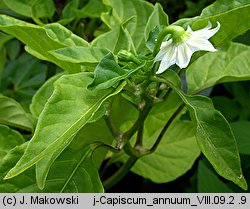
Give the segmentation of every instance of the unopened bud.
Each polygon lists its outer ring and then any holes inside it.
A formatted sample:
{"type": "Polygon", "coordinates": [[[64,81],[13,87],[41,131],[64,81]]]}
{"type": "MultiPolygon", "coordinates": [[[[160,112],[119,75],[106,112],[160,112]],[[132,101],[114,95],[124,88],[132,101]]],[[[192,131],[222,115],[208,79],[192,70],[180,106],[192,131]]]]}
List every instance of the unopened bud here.
{"type": "Polygon", "coordinates": [[[140,60],[133,55],[132,53],[125,50],[122,50],[118,52],[118,60],[122,62],[133,62],[139,65],[140,64],[140,60]]]}

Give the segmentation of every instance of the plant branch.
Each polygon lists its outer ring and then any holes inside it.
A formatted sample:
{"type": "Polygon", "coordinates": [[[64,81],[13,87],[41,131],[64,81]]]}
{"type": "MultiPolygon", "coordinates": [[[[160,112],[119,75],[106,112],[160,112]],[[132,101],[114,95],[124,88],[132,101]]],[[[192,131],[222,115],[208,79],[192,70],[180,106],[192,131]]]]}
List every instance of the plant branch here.
{"type": "Polygon", "coordinates": [[[124,134],[118,130],[115,126],[110,117],[111,116],[105,116],[104,119],[105,117],[105,121],[107,125],[115,139],[119,139],[121,138],[121,134],[122,135],[124,134]]]}
{"type": "Polygon", "coordinates": [[[123,165],[120,169],[109,178],[103,182],[104,188],[107,189],[111,188],[113,186],[119,182],[130,170],[136,162],[138,159],[138,158],[134,156],[130,156],[129,158],[123,165]]]}
{"type": "Polygon", "coordinates": [[[142,111],[141,110],[138,118],[134,124],[129,130],[124,133],[124,138],[125,140],[129,140],[135,133],[138,129],[140,129],[144,122],[150,111],[152,107],[153,106],[149,105],[146,104],[142,111]]]}
{"type": "Polygon", "coordinates": [[[139,129],[138,129],[136,142],[135,147],[140,146],[142,146],[143,142],[143,137],[144,125],[144,121],[139,129]]]}
{"type": "Polygon", "coordinates": [[[147,154],[149,154],[155,151],[156,150],[164,135],[171,124],[176,117],[182,110],[185,106],[184,102],[183,104],[181,104],[178,108],[173,114],[167,122],[161,131],[156,141],[152,147],[151,148],[149,153],[147,154]]]}

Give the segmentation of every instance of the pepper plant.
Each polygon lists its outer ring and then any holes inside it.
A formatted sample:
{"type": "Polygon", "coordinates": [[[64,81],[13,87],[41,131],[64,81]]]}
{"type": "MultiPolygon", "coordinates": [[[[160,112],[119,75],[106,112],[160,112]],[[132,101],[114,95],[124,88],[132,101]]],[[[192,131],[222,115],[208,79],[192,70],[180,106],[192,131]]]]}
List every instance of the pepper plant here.
{"type": "Polygon", "coordinates": [[[17,101],[4,95],[0,95],[0,139],[1,143],[0,168],[0,191],[9,192],[103,192],[118,183],[130,171],[158,183],[170,182],[187,172],[202,152],[218,174],[246,190],[247,186],[241,167],[240,157],[233,131],[222,113],[215,109],[211,99],[201,95],[202,91],[219,83],[250,80],[249,46],[233,42],[233,39],[250,29],[250,22],[245,20],[250,11],[250,2],[246,0],[218,0],[203,10],[199,16],[191,18],[184,18],[170,24],[167,15],[158,2],[154,5],[142,0],[89,0],[89,12],[98,4],[102,10],[98,12],[103,24],[110,29],[98,35],[93,41],[88,42],[62,25],[73,20],[70,15],[75,13],[84,15],[74,7],[80,2],[73,0],[67,8],[69,19],[57,22],[49,23],[48,19],[44,20],[47,14],[53,15],[53,1],[34,1],[34,4],[22,2],[29,13],[21,12],[22,8],[15,5],[18,1],[12,0],[5,4],[22,15],[29,15],[36,24],[23,21],[7,15],[0,15],[0,29],[6,40],[12,36],[24,43],[27,52],[41,60],[53,63],[64,70],[46,81],[33,96],[29,110],[25,110],[17,101]],[[109,170],[115,162],[122,162],[120,168],[109,176],[109,170]]]}

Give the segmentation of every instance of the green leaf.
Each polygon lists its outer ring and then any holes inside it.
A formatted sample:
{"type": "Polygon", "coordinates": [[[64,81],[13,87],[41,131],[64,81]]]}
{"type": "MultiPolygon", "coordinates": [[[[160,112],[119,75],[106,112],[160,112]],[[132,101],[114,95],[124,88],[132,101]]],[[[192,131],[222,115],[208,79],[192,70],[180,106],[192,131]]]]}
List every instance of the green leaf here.
{"type": "Polygon", "coordinates": [[[0,150],[0,160],[1,164],[3,159],[6,155],[8,152],[10,150],[16,146],[21,144],[25,142],[24,138],[22,136],[19,132],[13,130],[6,126],[2,125],[0,125],[0,145],[1,143],[0,150]]]}
{"type": "Polygon", "coordinates": [[[78,9],[79,1],[80,0],[71,0],[73,1],[69,1],[67,5],[64,8],[62,14],[63,14],[63,18],[66,19],[72,20],[76,18],[80,19],[89,17],[90,18],[99,18],[101,14],[102,13],[107,11],[106,7],[102,2],[101,0],[90,0],[80,9],[78,9]]]}
{"type": "Polygon", "coordinates": [[[117,95],[114,99],[113,103],[112,104],[112,108],[110,112],[110,116],[113,122],[119,130],[123,131],[127,131],[128,128],[135,122],[139,115],[138,113],[139,113],[130,102],[125,99],[120,95],[117,95]],[[122,113],[127,113],[125,114],[120,114],[122,113]]]}
{"type": "MultiPolygon", "coordinates": [[[[160,144],[154,153],[143,157],[138,160],[132,169],[133,172],[151,180],[156,183],[163,183],[175,180],[177,178],[187,172],[192,166],[194,162],[199,155],[200,151],[195,138],[195,131],[193,126],[191,122],[185,121],[177,121],[171,125],[166,133],[163,138],[160,144]]],[[[164,123],[166,123],[167,119],[164,122],[164,118],[159,115],[151,115],[150,119],[146,122],[144,136],[147,144],[152,143],[157,137],[164,123]],[[151,134],[152,130],[146,131],[152,127],[158,126],[157,131],[152,133],[151,134]]]]}
{"type": "Polygon", "coordinates": [[[142,64],[136,68],[132,70],[121,68],[117,63],[113,54],[109,52],[109,54],[105,56],[102,60],[97,66],[94,72],[94,78],[93,83],[91,83],[88,87],[88,88],[93,89],[105,89],[109,88],[120,81],[128,77],[133,73],[140,69],[141,68],[146,64],[144,63],[142,64]]]}
{"type": "MultiPolygon", "coordinates": [[[[72,150],[77,150],[81,149],[90,144],[97,141],[102,142],[106,144],[112,144],[114,138],[111,133],[104,119],[101,119],[93,123],[89,123],[87,124],[78,132],[69,146],[69,148],[74,149],[72,150]]],[[[100,167],[103,160],[104,156],[107,151],[108,150],[104,149],[98,148],[93,154],[92,158],[94,164],[96,168],[100,167]]]]}
{"type": "Polygon", "coordinates": [[[168,21],[168,17],[166,13],[164,12],[162,7],[161,4],[157,3],[156,3],[154,7],[154,9],[148,20],[145,30],[145,40],[148,40],[150,32],[157,26],[158,26],[162,25],[167,26],[169,25],[168,21]]]}
{"type": "Polygon", "coordinates": [[[152,52],[153,52],[158,37],[160,32],[162,31],[165,26],[157,26],[153,28],[150,32],[148,36],[148,38],[146,42],[146,45],[148,49],[152,52]]]}
{"type": "Polygon", "coordinates": [[[18,58],[18,55],[20,55],[21,49],[21,43],[16,39],[12,39],[14,40],[10,40],[6,45],[6,51],[8,56],[11,61],[12,61],[18,58]]]}
{"type": "Polygon", "coordinates": [[[39,189],[44,189],[47,176],[51,167],[54,162],[63,151],[71,142],[73,140],[74,136],[73,136],[67,140],[67,141],[56,148],[53,152],[54,153],[49,154],[36,163],[36,181],[39,189]]]}
{"type": "Polygon", "coordinates": [[[48,52],[50,53],[58,59],[61,60],[66,60],[67,62],[76,63],[81,63],[85,65],[87,64],[91,64],[93,65],[99,63],[106,54],[108,54],[109,51],[103,48],[89,47],[81,47],[77,46],[79,47],[69,47],[61,48],[56,50],[50,51],[48,52]]]}
{"type": "Polygon", "coordinates": [[[170,69],[168,70],[167,70],[163,73],[157,76],[159,77],[169,81],[175,86],[179,89],[182,89],[182,82],[180,78],[176,72],[170,69]]]}
{"type": "Polygon", "coordinates": [[[4,44],[13,38],[13,37],[4,33],[0,32],[0,48],[2,48],[4,44]]]}
{"type": "Polygon", "coordinates": [[[59,21],[61,21],[65,19],[70,19],[72,20],[76,18],[76,11],[78,8],[79,0],[73,0],[69,1],[65,7],[63,9],[62,14],[62,18],[64,18],[59,21]]]}
{"type": "Polygon", "coordinates": [[[100,107],[105,100],[121,91],[125,84],[126,83],[121,84],[116,90],[109,89],[101,91],[91,91],[86,88],[92,82],[91,73],[80,73],[76,74],[63,76],[55,82],[55,91],[46,104],[44,109],[39,118],[35,132],[24,155],[13,169],[8,174],[5,178],[11,178],[19,174],[39,161],[47,155],[52,155],[53,152],[65,149],[64,145],[67,145],[69,140],[82,128],[100,107]]]}
{"type": "Polygon", "coordinates": [[[93,193],[104,192],[104,190],[97,170],[92,163],[91,158],[92,153],[96,148],[96,144],[91,144],[78,151],[68,149],[63,152],[53,165],[48,176],[47,184],[43,192],[47,192],[82,193],[93,193]],[[57,172],[62,170],[64,172],[57,172]]]}
{"type": "Polygon", "coordinates": [[[34,182],[34,180],[31,180],[33,179],[28,177],[24,174],[23,174],[18,177],[20,179],[18,180],[14,179],[10,181],[4,181],[3,178],[11,167],[13,167],[18,160],[24,152],[25,148],[26,149],[28,142],[27,142],[17,146],[16,146],[7,153],[7,154],[1,162],[0,167],[0,192],[12,192],[12,193],[16,192],[26,184],[30,184],[30,182],[34,182]]]}
{"type": "Polygon", "coordinates": [[[1,48],[0,46],[0,61],[1,59],[0,66],[0,75],[1,75],[6,63],[6,52],[5,48],[1,48]]]}
{"type": "Polygon", "coordinates": [[[55,50],[60,48],[76,46],[88,46],[88,43],[86,41],[75,35],[70,31],[64,27],[57,23],[54,23],[43,26],[43,27],[21,21],[11,17],[4,15],[0,15],[0,29],[5,32],[12,35],[17,38],[21,41],[28,46],[28,52],[40,59],[52,62],[56,64],[60,67],[69,72],[80,72],[82,68],[81,64],[77,64],[66,62],[68,61],[59,60],[49,53],[49,51],[55,50]]]}
{"type": "Polygon", "coordinates": [[[32,103],[30,105],[30,110],[33,115],[38,118],[40,114],[44,108],[45,105],[52,94],[54,90],[54,86],[53,85],[55,81],[59,79],[62,75],[63,74],[57,74],[46,81],[41,88],[39,88],[35,95],[34,95],[32,99],[32,103]]]}
{"type": "Polygon", "coordinates": [[[41,18],[48,17],[52,17],[55,11],[55,7],[54,2],[53,0],[42,0],[44,1],[38,0],[3,0],[6,6],[15,12],[24,16],[29,17],[33,17],[32,10],[33,9],[35,10],[36,14],[37,17],[41,18]]]}
{"type": "Polygon", "coordinates": [[[121,26],[116,26],[115,28],[110,31],[99,36],[92,41],[91,45],[94,47],[99,47],[104,48],[116,54],[121,50],[125,50],[130,51],[131,47],[131,43],[132,43],[129,35],[127,31],[124,30],[123,26],[119,25],[121,26]]]}
{"type": "Polygon", "coordinates": [[[227,179],[232,181],[244,189],[246,189],[247,185],[244,178],[242,174],[240,163],[240,159],[235,138],[230,127],[228,123],[221,113],[215,110],[213,106],[211,101],[207,98],[198,96],[194,97],[186,97],[186,103],[189,107],[193,119],[197,124],[197,133],[196,135],[198,143],[203,153],[211,163],[215,169],[218,173],[220,175],[227,179]]]}
{"type": "Polygon", "coordinates": [[[85,6],[79,10],[76,10],[76,14],[78,18],[84,18],[88,17],[92,18],[96,18],[100,17],[101,13],[102,13],[107,11],[106,7],[102,2],[101,0],[89,0],[85,6]]]}
{"type": "Polygon", "coordinates": [[[248,80],[250,79],[250,60],[248,59],[250,55],[250,47],[237,43],[233,43],[224,51],[210,52],[199,58],[194,62],[187,68],[186,75],[189,93],[199,92],[218,83],[235,81],[248,80]]]}
{"type": "Polygon", "coordinates": [[[202,10],[201,17],[207,17],[215,15],[218,15],[224,12],[230,11],[231,10],[236,9],[241,6],[248,5],[249,3],[249,1],[247,0],[235,0],[231,1],[225,0],[218,0],[204,9],[202,10]]]}
{"type": "Polygon", "coordinates": [[[4,46],[4,44],[13,38],[13,37],[8,35],[1,32],[0,33],[0,61],[1,59],[0,66],[0,75],[1,75],[6,63],[6,50],[4,46]]]}
{"type": "Polygon", "coordinates": [[[24,110],[20,104],[14,100],[10,98],[3,96],[0,95],[0,123],[23,129],[29,131],[33,130],[33,122],[32,120],[24,110]]]}
{"type": "Polygon", "coordinates": [[[10,62],[8,62],[0,78],[0,91],[5,95],[11,97],[16,100],[21,102],[22,106],[26,108],[29,104],[32,97],[39,87],[45,82],[46,78],[47,69],[47,65],[39,60],[30,55],[26,53],[22,53],[18,58],[10,62]]]}
{"type": "Polygon", "coordinates": [[[144,39],[145,27],[147,24],[148,20],[154,9],[153,5],[146,1],[140,0],[105,0],[102,2],[108,6],[112,8],[108,14],[109,15],[111,15],[111,18],[107,18],[107,16],[104,20],[102,15],[102,18],[107,25],[112,28],[116,27],[118,23],[122,24],[132,17],[134,17],[133,20],[128,23],[125,27],[131,37],[136,51],[139,55],[139,53],[147,51],[145,44],[146,40],[144,39]]]}
{"type": "Polygon", "coordinates": [[[247,185],[242,173],[239,154],[236,141],[230,126],[224,117],[219,111],[215,110],[211,100],[209,98],[201,96],[192,96],[186,95],[172,84],[169,80],[167,83],[177,92],[183,101],[187,106],[189,110],[192,120],[196,126],[196,134],[197,142],[200,147],[202,152],[213,166],[217,173],[223,177],[233,182],[242,188],[247,190],[247,185]]]}
{"type": "Polygon", "coordinates": [[[199,161],[198,172],[198,192],[201,193],[229,193],[233,192],[226,184],[222,182],[214,172],[207,167],[205,163],[201,160],[199,161]]]}
{"type": "Polygon", "coordinates": [[[31,9],[32,17],[35,18],[45,18],[43,17],[49,18],[53,17],[54,14],[56,10],[56,8],[53,0],[35,0],[35,1],[32,5],[31,9]]]}
{"type": "Polygon", "coordinates": [[[35,173],[33,167],[25,171],[25,172],[14,178],[9,180],[2,180],[2,178],[21,156],[24,152],[28,144],[24,144],[16,147],[10,151],[4,159],[3,163],[0,164],[0,171],[1,175],[0,184],[0,192],[6,192],[33,193],[41,193],[39,192],[56,193],[62,192],[65,193],[81,193],[86,192],[90,193],[103,192],[103,188],[97,171],[93,165],[91,161],[91,154],[96,147],[96,145],[94,144],[87,146],[82,149],[78,150],[74,150],[67,148],[54,163],[51,168],[46,186],[42,191],[37,186],[35,182],[35,173]],[[57,172],[62,170],[64,172],[57,172]]]}
{"type": "Polygon", "coordinates": [[[228,1],[222,0],[218,1],[203,11],[200,18],[192,24],[192,28],[195,30],[203,28],[207,25],[209,21],[214,25],[215,25],[217,21],[220,22],[221,26],[220,30],[211,38],[211,41],[216,47],[221,45],[232,40],[236,37],[242,34],[250,29],[250,22],[245,20],[249,16],[250,10],[250,6],[249,2],[241,0],[242,1],[228,1]]]}
{"type": "Polygon", "coordinates": [[[250,155],[250,131],[249,133],[250,127],[250,122],[248,121],[238,121],[230,124],[237,140],[238,148],[239,148],[239,152],[242,154],[250,155]]]}

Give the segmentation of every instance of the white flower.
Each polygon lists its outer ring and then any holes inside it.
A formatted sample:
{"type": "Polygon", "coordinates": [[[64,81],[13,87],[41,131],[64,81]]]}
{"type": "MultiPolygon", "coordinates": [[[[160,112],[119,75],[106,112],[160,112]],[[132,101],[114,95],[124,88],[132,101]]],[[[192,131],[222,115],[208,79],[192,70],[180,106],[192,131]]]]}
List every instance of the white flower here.
{"type": "Polygon", "coordinates": [[[188,26],[187,30],[177,39],[172,38],[165,42],[162,42],[160,51],[158,53],[155,58],[155,62],[161,61],[160,66],[157,72],[157,74],[161,73],[168,69],[171,65],[176,64],[181,68],[186,68],[190,61],[191,57],[194,52],[202,50],[207,51],[218,51],[214,47],[208,40],[211,37],[220,29],[220,24],[221,23],[217,22],[217,27],[212,29],[212,24],[209,22],[208,26],[200,30],[194,31],[188,26]]]}

